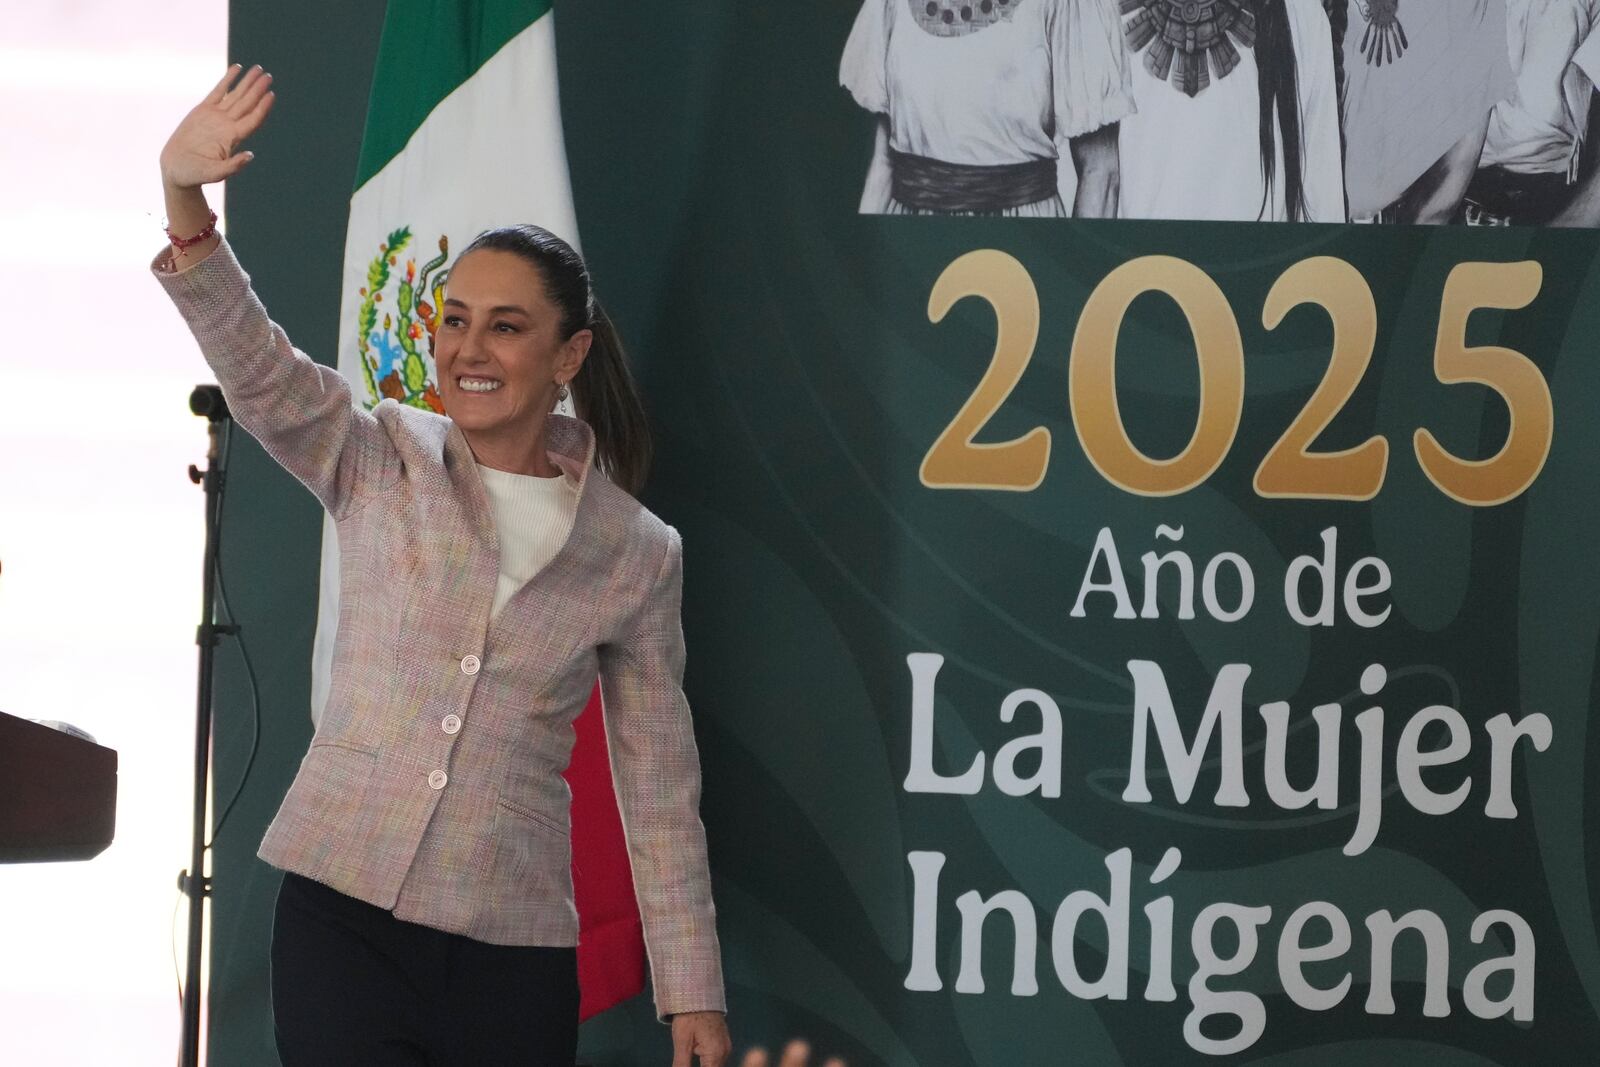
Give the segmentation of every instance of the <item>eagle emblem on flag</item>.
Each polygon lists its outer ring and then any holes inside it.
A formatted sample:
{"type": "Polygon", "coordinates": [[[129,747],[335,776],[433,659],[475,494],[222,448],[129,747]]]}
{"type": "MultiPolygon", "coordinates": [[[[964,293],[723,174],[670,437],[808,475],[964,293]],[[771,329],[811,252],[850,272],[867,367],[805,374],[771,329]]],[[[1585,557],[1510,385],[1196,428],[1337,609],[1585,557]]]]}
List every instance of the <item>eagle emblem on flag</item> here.
{"type": "Polygon", "coordinates": [[[356,344],[368,396],[364,406],[370,409],[385,398],[441,414],[445,411],[433,374],[432,344],[440,320],[443,289],[449,270],[441,269],[448,260],[448,236],[438,237],[438,254],[419,268],[414,256],[402,260],[413,239],[409,226],[391,232],[367,267],[366,285],[360,288],[356,344]],[[426,350],[418,343],[426,340],[426,350]]]}

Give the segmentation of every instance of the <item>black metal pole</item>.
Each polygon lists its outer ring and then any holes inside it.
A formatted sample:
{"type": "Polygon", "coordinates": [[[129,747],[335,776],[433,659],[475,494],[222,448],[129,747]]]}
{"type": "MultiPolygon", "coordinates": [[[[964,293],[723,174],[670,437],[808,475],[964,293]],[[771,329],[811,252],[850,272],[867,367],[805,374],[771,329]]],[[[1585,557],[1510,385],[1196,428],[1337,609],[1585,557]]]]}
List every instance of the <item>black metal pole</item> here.
{"type": "Polygon", "coordinates": [[[204,874],[208,829],[208,786],[211,740],[214,649],[221,634],[234,628],[217,626],[214,613],[218,539],[222,495],[225,487],[225,472],[221,466],[220,439],[229,414],[216,386],[200,386],[190,398],[191,410],[208,418],[209,446],[205,471],[190,465],[189,478],[203,487],[205,498],[205,537],[202,592],[202,621],[197,630],[199,653],[191,864],[179,877],[180,888],[189,896],[186,973],[182,1001],[183,1012],[179,1067],[198,1067],[200,1051],[200,1009],[203,997],[201,978],[205,902],[211,891],[210,879],[204,874]]]}

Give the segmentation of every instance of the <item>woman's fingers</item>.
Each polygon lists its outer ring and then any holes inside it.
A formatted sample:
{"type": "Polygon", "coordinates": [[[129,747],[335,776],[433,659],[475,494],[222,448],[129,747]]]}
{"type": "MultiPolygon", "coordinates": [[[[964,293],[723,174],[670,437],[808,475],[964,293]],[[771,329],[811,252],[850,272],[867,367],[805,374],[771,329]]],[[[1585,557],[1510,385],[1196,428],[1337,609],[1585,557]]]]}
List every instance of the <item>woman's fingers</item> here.
{"type": "Polygon", "coordinates": [[[226,94],[222,104],[225,111],[232,117],[238,117],[251,109],[271,84],[271,75],[265,73],[260,67],[256,66],[251,68],[238,83],[226,94]]]}
{"type": "Polygon", "coordinates": [[[253,83],[257,81],[262,73],[262,69],[258,64],[247,69],[239,78],[228,87],[221,97],[215,102],[215,106],[226,112],[231,112],[235,106],[253,83]]]}
{"type": "Polygon", "coordinates": [[[236,107],[236,113],[248,114],[257,107],[261,100],[270,94],[273,79],[270,74],[263,74],[241,98],[236,107]]]}
{"type": "Polygon", "coordinates": [[[265,92],[250,111],[239,121],[238,136],[241,140],[255,132],[263,123],[275,100],[275,93],[265,92]]]}
{"type": "Polygon", "coordinates": [[[224,97],[230,85],[237,76],[241,68],[240,64],[232,64],[222,78],[205,98],[207,103],[220,103],[224,97]]]}
{"type": "Polygon", "coordinates": [[[222,102],[225,106],[229,105],[261,75],[263,69],[257,64],[250,67],[227,91],[222,102]]]}
{"type": "Polygon", "coordinates": [[[235,154],[223,163],[220,168],[221,172],[215,180],[220,180],[233,177],[253,160],[254,154],[248,151],[235,154]]]}
{"type": "Polygon", "coordinates": [[[765,1049],[758,1046],[747,1051],[741,1063],[741,1067],[768,1067],[768,1057],[765,1049]]]}

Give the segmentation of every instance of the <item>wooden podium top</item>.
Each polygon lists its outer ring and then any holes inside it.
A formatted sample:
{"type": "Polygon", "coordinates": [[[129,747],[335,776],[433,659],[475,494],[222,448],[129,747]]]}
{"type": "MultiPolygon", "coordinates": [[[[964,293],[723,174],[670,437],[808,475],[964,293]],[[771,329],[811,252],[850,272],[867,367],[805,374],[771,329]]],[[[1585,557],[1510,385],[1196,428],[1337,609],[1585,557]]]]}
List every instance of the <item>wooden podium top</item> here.
{"type": "Polygon", "coordinates": [[[0,712],[0,863],[91,859],[110,844],[114,834],[117,776],[117,752],[34,722],[0,712]]]}

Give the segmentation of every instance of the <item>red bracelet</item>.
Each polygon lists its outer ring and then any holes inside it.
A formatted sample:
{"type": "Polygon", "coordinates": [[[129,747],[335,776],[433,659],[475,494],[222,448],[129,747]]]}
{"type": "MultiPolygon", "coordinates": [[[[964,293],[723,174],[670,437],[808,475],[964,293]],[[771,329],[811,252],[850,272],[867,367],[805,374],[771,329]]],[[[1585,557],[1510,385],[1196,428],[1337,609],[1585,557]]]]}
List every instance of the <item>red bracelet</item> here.
{"type": "Polygon", "coordinates": [[[210,211],[207,226],[194,236],[186,238],[174,234],[170,227],[166,227],[166,233],[172,245],[182,252],[214,235],[216,231],[215,227],[218,220],[216,212],[210,211]]]}

